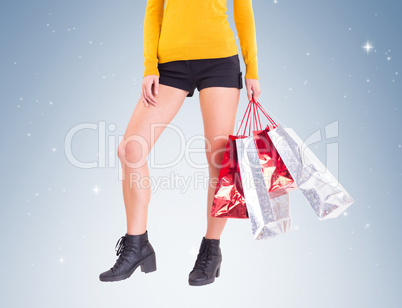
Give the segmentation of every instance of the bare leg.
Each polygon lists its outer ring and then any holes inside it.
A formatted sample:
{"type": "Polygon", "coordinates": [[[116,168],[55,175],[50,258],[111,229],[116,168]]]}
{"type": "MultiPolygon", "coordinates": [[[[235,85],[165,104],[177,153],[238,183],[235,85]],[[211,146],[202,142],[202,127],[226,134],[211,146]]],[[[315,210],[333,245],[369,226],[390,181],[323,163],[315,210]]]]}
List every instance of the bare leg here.
{"type": "Polygon", "coordinates": [[[223,155],[223,150],[226,146],[228,136],[233,133],[240,94],[240,89],[235,88],[217,87],[211,87],[200,90],[200,99],[200,103],[203,119],[205,139],[210,145],[210,151],[206,150],[206,153],[209,166],[209,176],[210,182],[208,187],[207,210],[207,228],[205,238],[210,239],[219,239],[227,222],[227,218],[213,217],[210,215],[214,196],[216,184],[216,180],[218,176],[223,155]]]}
{"type": "Polygon", "coordinates": [[[159,87],[159,93],[155,96],[158,102],[156,107],[152,105],[145,107],[141,99],[137,102],[125,132],[124,138],[119,145],[117,153],[121,162],[123,173],[122,187],[127,220],[127,233],[133,235],[143,234],[146,230],[148,209],[148,205],[151,197],[151,192],[150,185],[140,185],[141,183],[148,184],[144,179],[149,181],[149,172],[146,158],[157,140],[165,128],[175,116],[182,105],[189,91],[187,91],[160,84],[159,87]],[[159,124],[153,130],[151,126],[153,124],[159,124]]]}

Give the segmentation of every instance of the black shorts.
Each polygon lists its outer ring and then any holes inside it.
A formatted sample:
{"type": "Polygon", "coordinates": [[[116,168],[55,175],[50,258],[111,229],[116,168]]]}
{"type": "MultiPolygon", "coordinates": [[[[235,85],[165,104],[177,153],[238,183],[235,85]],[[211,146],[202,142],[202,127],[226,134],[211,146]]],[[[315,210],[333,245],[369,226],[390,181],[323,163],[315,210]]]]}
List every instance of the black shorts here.
{"type": "Polygon", "coordinates": [[[158,83],[189,91],[187,97],[192,97],[196,87],[199,91],[208,87],[232,87],[240,89],[243,89],[242,73],[240,67],[240,63],[238,54],[229,57],[205,59],[185,60],[172,61],[163,63],[158,63],[158,68],[160,75],[158,83]]]}

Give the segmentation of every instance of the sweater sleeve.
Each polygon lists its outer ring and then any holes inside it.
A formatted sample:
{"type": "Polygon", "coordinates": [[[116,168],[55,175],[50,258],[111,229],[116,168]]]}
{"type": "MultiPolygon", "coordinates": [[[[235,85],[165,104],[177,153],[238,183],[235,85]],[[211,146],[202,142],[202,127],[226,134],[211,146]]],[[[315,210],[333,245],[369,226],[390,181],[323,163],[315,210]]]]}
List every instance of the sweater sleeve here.
{"type": "Polygon", "coordinates": [[[246,71],[245,78],[250,79],[258,79],[258,65],[257,50],[256,35],[254,15],[252,5],[252,0],[233,0],[234,15],[234,19],[238,36],[240,43],[242,55],[246,66],[246,71]]]}
{"type": "Polygon", "coordinates": [[[144,71],[143,77],[150,75],[156,75],[160,76],[159,71],[157,67],[158,60],[157,55],[159,40],[163,16],[164,8],[164,0],[147,0],[146,11],[145,11],[143,31],[143,44],[144,66],[145,70],[144,71]]]}

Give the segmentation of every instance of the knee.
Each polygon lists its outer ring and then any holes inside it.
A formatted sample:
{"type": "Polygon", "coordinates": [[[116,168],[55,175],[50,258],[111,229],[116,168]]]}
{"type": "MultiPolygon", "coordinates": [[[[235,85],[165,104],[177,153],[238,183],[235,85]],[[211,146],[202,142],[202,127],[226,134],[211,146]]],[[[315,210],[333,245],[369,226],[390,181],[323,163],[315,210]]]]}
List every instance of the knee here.
{"type": "Polygon", "coordinates": [[[148,152],[147,148],[143,144],[133,141],[128,142],[124,140],[120,142],[117,151],[117,155],[123,166],[124,165],[128,165],[129,167],[136,168],[141,167],[145,163],[148,152]]]}

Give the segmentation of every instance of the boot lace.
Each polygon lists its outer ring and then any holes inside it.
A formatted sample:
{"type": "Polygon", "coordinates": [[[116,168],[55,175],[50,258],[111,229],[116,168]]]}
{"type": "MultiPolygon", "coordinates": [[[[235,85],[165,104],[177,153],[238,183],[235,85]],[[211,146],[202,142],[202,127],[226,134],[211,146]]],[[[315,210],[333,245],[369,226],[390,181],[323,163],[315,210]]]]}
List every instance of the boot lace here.
{"type": "Polygon", "coordinates": [[[116,256],[120,256],[119,257],[116,261],[115,265],[111,268],[112,270],[117,268],[122,264],[124,260],[128,260],[125,253],[126,252],[125,237],[126,236],[122,236],[117,242],[115,247],[116,255],[116,256]]]}
{"type": "Polygon", "coordinates": [[[202,246],[199,253],[198,253],[194,268],[194,270],[197,269],[204,271],[208,263],[208,261],[212,259],[212,245],[207,241],[203,247],[202,246]]]}
{"type": "Polygon", "coordinates": [[[117,242],[115,247],[116,255],[117,256],[118,256],[124,251],[125,245],[125,236],[122,236],[117,242]]]}

